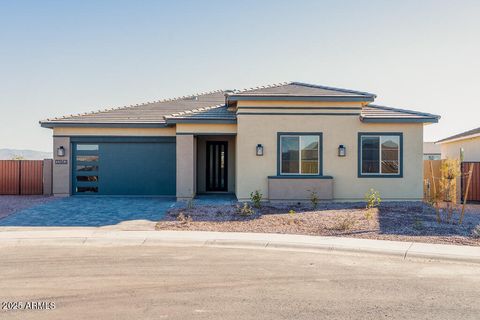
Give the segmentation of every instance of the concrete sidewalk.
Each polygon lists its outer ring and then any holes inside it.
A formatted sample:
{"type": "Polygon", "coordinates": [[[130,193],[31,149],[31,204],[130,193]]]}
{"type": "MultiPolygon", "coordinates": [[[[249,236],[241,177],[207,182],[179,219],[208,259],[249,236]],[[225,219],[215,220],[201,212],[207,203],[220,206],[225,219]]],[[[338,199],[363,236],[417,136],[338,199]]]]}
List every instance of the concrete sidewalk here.
{"type": "Polygon", "coordinates": [[[96,228],[54,228],[50,230],[37,230],[21,231],[17,230],[0,232],[0,247],[5,246],[40,245],[72,245],[115,246],[129,245],[140,246],[153,246],[157,245],[172,246],[199,246],[288,250],[303,251],[323,251],[365,253],[395,256],[403,259],[410,258],[416,258],[449,260],[476,263],[480,263],[480,247],[448,245],[363,239],[279,234],[245,233],[206,232],[186,231],[124,231],[100,230],[96,228]]]}

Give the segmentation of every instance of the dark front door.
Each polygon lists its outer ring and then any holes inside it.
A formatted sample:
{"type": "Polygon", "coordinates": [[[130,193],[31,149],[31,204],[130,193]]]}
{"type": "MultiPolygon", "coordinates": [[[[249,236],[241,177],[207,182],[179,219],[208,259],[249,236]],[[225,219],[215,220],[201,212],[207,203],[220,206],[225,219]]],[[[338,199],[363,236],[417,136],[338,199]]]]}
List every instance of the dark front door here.
{"type": "Polygon", "coordinates": [[[228,141],[207,141],[206,147],[206,191],[228,191],[228,180],[227,182],[228,172],[227,164],[228,162],[228,141]]]}

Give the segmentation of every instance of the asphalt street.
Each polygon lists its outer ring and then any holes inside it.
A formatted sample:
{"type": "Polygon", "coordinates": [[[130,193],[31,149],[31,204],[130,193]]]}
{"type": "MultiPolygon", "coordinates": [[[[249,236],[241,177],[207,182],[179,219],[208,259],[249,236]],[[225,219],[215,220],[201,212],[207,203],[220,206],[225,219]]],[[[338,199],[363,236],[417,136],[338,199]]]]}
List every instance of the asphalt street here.
{"type": "Polygon", "coordinates": [[[0,319],[265,319],[478,319],[480,314],[480,265],[418,260],[404,260],[394,257],[353,254],[296,252],[292,251],[201,247],[133,246],[36,246],[0,247],[0,300],[2,304],[0,319]],[[16,302],[17,310],[3,310],[14,307],[16,302]]]}

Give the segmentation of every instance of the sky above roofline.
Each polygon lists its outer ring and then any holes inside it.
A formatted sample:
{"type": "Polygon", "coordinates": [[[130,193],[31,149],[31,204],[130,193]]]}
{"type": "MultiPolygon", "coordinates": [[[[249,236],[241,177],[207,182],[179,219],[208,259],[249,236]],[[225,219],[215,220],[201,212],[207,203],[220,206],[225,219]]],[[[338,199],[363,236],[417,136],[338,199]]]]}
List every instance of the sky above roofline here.
{"type": "Polygon", "coordinates": [[[425,127],[425,140],[434,141],[479,126],[477,97],[480,69],[480,43],[474,40],[480,38],[480,3],[476,1],[361,1],[244,1],[233,4],[222,1],[112,1],[46,1],[12,1],[3,3],[0,12],[0,41],[4,44],[0,52],[0,148],[51,150],[51,130],[39,127],[38,121],[46,118],[150,101],[220,88],[231,89],[291,80],[377,93],[376,104],[394,106],[442,115],[440,122],[425,127]]]}

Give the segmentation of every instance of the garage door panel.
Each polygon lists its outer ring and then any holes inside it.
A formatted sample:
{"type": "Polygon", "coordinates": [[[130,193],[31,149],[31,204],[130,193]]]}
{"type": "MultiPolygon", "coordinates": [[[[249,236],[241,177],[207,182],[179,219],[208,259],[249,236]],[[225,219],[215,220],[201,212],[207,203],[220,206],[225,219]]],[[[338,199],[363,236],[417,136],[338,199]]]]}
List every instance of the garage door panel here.
{"type": "Polygon", "coordinates": [[[175,143],[111,143],[109,144],[101,144],[100,151],[99,188],[102,194],[111,195],[175,195],[175,181],[176,177],[175,162],[175,143]]]}
{"type": "Polygon", "coordinates": [[[78,142],[74,143],[73,190],[74,194],[124,195],[165,195],[174,196],[176,188],[176,147],[174,139],[164,142],[124,142],[120,141],[95,143],[92,139],[87,144],[78,142]]]}

